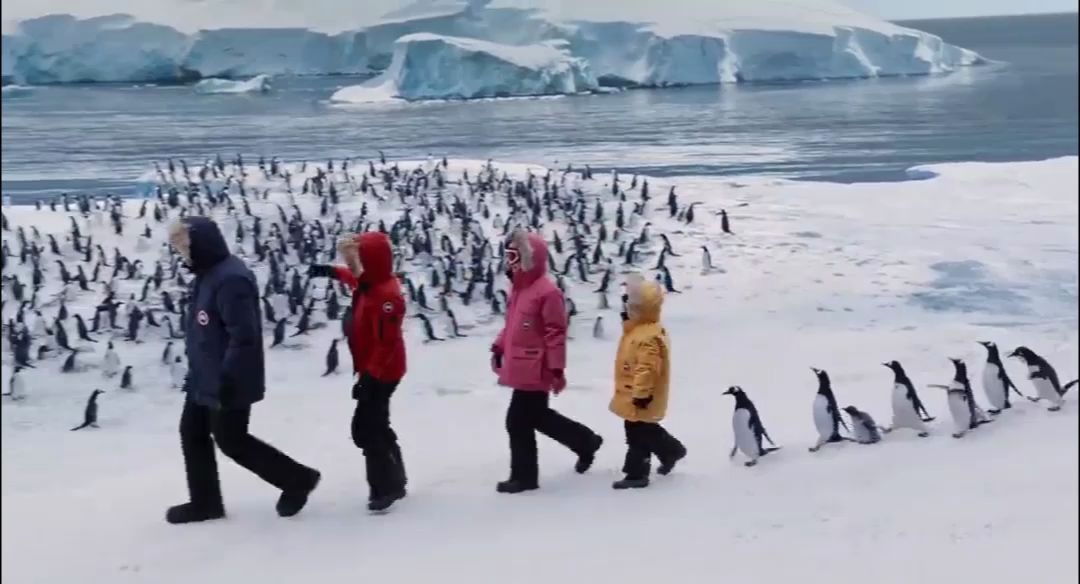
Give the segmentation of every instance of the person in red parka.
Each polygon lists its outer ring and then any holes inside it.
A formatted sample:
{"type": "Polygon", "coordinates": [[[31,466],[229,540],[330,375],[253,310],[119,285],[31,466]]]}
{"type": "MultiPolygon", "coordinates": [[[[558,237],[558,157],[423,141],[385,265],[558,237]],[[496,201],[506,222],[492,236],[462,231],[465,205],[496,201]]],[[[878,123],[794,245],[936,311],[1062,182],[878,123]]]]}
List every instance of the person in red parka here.
{"type": "Polygon", "coordinates": [[[309,268],[309,277],[332,277],[353,291],[351,310],[346,315],[352,322],[345,328],[357,380],[352,390],[356,405],[351,425],[352,440],[364,452],[369,490],[369,510],[381,512],[406,495],[406,477],[402,454],[396,435],[390,424],[390,399],[406,372],[406,353],[402,330],[406,307],[399,282],[392,272],[393,258],[391,242],[386,234],[379,232],[367,232],[340,241],[338,247],[346,265],[314,265],[309,268]]]}

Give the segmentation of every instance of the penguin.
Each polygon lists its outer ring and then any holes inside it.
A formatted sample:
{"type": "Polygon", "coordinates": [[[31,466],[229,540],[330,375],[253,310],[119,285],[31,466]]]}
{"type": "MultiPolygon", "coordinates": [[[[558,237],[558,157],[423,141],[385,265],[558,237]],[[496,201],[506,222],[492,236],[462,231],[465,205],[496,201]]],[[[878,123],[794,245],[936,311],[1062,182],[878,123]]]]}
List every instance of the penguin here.
{"type": "Polygon", "coordinates": [[[125,366],[123,372],[121,376],[120,387],[122,389],[133,389],[132,384],[132,366],[128,365],[129,366],[125,366]]]}
{"type": "Polygon", "coordinates": [[[1069,389],[1078,384],[1080,380],[1076,379],[1062,385],[1055,369],[1043,358],[1030,349],[1021,345],[1008,356],[1021,359],[1027,365],[1029,377],[1036,390],[1037,397],[1028,399],[1032,401],[1047,400],[1053,404],[1049,411],[1056,412],[1060,410],[1064,402],[1064,396],[1069,389]]]}
{"type": "Polygon", "coordinates": [[[983,371],[982,382],[985,394],[992,407],[986,411],[995,416],[1012,407],[1009,398],[1009,392],[1010,388],[1022,397],[1027,397],[1022,394],[1011,380],[1001,359],[998,347],[994,342],[978,341],[987,351],[987,360],[983,371]]]}
{"type": "Polygon", "coordinates": [[[661,274],[658,275],[658,279],[660,279],[666,292],[675,293],[681,293],[681,290],[675,289],[673,279],[669,270],[665,265],[661,270],[661,274]]]}
{"type": "Polygon", "coordinates": [[[954,380],[948,385],[932,385],[931,387],[943,389],[947,392],[947,399],[949,410],[954,422],[954,430],[952,437],[958,439],[964,437],[968,431],[990,421],[984,416],[974,400],[967,374],[966,364],[961,359],[950,359],[954,365],[954,380]]]}
{"type": "Polygon", "coordinates": [[[423,326],[426,337],[425,342],[439,341],[443,341],[446,339],[439,338],[435,335],[434,330],[430,321],[426,315],[422,314],[418,314],[414,316],[423,322],[423,326]]]}
{"type": "Polygon", "coordinates": [[[182,357],[177,355],[170,365],[170,375],[173,388],[182,389],[186,380],[187,370],[182,357]]]}
{"type": "Polygon", "coordinates": [[[169,365],[171,362],[172,351],[173,345],[173,341],[167,341],[162,353],[161,358],[162,364],[169,365]]]}
{"type": "Polygon", "coordinates": [[[841,426],[850,431],[843,419],[840,415],[836,400],[831,387],[831,382],[826,371],[812,368],[818,380],[819,387],[813,405],[813,415],[814,423],[819,435],[817,443],[808,450],[816,453],[824,444],[851,440],[840,435],[839,429],[841,426]]]}
{"type": "Polygon", "coordinates": [[[14,401],[18,401],[24,398],[26,394],[23,380],[21,374],[23,367],[19,366],[15,366],[9,380],[9,391],[3,395],[10,397],[14,401]]]}
{"type": "Polygon", "coordinates": [[[325,358],[326,364],[326,371],[321,375],[324,377],[336,372],[339,364],[338,343],[339,339],[335,337],[332,341],[325,358]]]}
{"type": "Polygon", "coordinates": [[[105,391],[98,389],[94,389],[90,396],[85,407],[84,414],[84,420],[82,424],[71,429],[71,431],[77,431],[89,427],[98,428],[97,421],[97,414],[98,410],[97,397],[105,391]]]}
{"type": "Polygon", "coordinates": [[[283,343],[285,336],[285,326],[287,322],[285,318],[276,321],[273,333],[273,340],[270,347],[273,348],[283,343]]]}
{"type": "Polygon", "coordinates": [[[725,209],[720,211],[721,221],[721,226],[722,232],[726,234],[733,235],[733,232],[731,231],[729,219],[725,209]]]}
{"type": "Polygon", "coordinates": [[[459,331],[459,326],[457,322],[456,317],[452,310],[447,307],[446,313],[450,321],[451,327],[451,333],[453,337],[458,338],[463,338],[469,336],[464,334],[459,331]]]}
{"type": "Polygon", "coordinates": [[[90,337],[88,329],[81,315],[76,314],[75,317],[77,328],[77,332],[80,339],[92,343],[97,343],[98,341],[90,337]]]}
{"type": "Polygon", "coordinates": [[[843,408],[852,420],[854,438],[856,442],[866,445],[873,444],[880,442],[882,438],[881,433],[883,430],[868,413],[860,410],[852,404],[843,408]]]}
{"type": "Polygon", "coordinates": [[[71,349],[69,356],[65,360],[62,366],[61,372],[65,373],[70,373],[75,371],[76,356],[78,351],[73,349],[71,349]]]}
{"type": "Polygon", "coordinates": [[[732,425],[734,433],[734,444],[728,458],[733,458],[737,451],[741,451],[749,460],[743,464],[748,467],[752,467],[757,464],[759,458],[779,449],[768,435],[754,404],[740,386],[732,386],[723,394],[733,396],[736,401],[732,419],[732,425]],[[762,438],[768,441],[771,447],[763,447],[762,438]]]}
{"type": "Polygon", "coordinates": [[[703,245],[701,246],[702,252],[702,273],[705,274],[715,270],[712,262],[711,254],[707,246],[703,245]]]}
{"type": "Polygon", "coordinates": [[[598,315],[595,320],[592,331],[593,338],[597,338],[598,339],[603,338],[604,335],[602,315],[598,315]]]}
{"type": "Polygon", "coordinates": [[[911,381],[900,363],[896,360],[882,364],[894,372],[894,380],[891,398],[893,415],[892,426],[883,432],[887,433],[903,427],[917,431],[919,437],[929,437],[929,432],[925,423],[935,420],[927,412],[911,381]]]}
{"type": "Polygon", "coordinates": [[[102,370],[104,377],[113,377],[119,373],[120,369],[120,358],[115,350],[113,344],[110,340],[107,345],[107,349],[103,359],[102,370]]]}
{"type": "Polygon", "coordinates": [[[58,347],[69,350],[74,350],[69,345],[67,333],[61,322],[58,319],[55,323],[55,340],[58,347]]]}

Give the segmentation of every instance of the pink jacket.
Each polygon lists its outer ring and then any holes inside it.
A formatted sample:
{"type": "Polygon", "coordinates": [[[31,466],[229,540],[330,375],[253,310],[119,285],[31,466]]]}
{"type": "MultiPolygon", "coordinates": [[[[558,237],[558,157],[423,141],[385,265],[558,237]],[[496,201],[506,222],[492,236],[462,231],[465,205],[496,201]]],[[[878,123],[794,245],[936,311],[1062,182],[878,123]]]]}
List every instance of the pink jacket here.
{"type": "Polygon", "coordinates": [[[520,390],[537,391],[552,391],[556,376],[553,372],[565,370],[566,352],[567,317],[563,293],[547,275],[548,248],[544,239],[538,234],[522,232],[514,235],[520,249],[527,240],[529,250],[521,254],[521,269],[513,272],[511,292],[504,327],[497,336],[493,349],[501,358],[501,367],[496,367],[494,358],[492,364],[501,385],[520,390]]]}

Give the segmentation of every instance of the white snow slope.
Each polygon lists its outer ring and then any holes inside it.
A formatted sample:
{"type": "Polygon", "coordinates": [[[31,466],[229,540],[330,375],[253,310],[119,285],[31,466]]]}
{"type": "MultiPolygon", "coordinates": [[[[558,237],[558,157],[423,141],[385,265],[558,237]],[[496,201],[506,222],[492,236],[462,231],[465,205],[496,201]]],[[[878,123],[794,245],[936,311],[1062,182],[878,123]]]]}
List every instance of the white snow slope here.
{"type": "Polygon", "coordinates": [[[265,93],[271,91],[271,84],[269,75],[258,75],[248,80],[242,81],[236,81],[225,79],[218,79],[214,78],[202,80],[195,84],[193,89],[196,93],[207,94],[235,94],[258,93],[265,93]]]}
{"type": "Polygon", "coordinates": [[[385,100],[387,96],[408,100],[439,99],[457,99],[572,94],[598,89],[598,83],[583,60],[570,56],[563,41],[524,46],[506,45],[472,39],[416,33],[399,38],[396,44],[392,63],[385,73],[363,84],[340,89],[331,97],[331,101],[359,103],[385,100]]]}
{"type": "MultiPolygon", "coordinates": [[[[304,513],[287,521],[274,515],[275,491],[219,455],[228,520],[176,528],[163,522],[164,509],[186,497],[176,426],[182,401],[158,359],[164,341],[153,330],[143,344],[117,343],[123,363],[135,365],[135,391],[124,391],[100,377],[101,346],[87,347],[83,374],[60,375],[58,357],[25,374],[26,399],[2,404],[2,576],[4,582],[286,583],[435,582],[593,583],[826,581],[839,583],[1072,582],[1078,577],[1078,404],[1074,392],[1058,414],[1018,398],[1013,409],[961,440],[952,439],[944,394],[925,385],[951,379],[950,357],[966,358],[977,385],[984,355],[976,340],[994,340],[1007,350],[1024,343],[1044,355],[1067,380],[1077,375],[1077,158],[1032,163],[943,165],[918,170],[928,181],[841,185],[748,178],[651,180],[646,215],[629,229],[633,236],[650,220],[654,234],[640,265],[653,267],[665,232],[679,256],[666,259],[681,293],[667,295],[663,320],[672,341],[672,399],[666,426],[686,443],[690,454],[670,477],[659,477],[643,492],[612,492],[624,452],[621,422],[608,412],[619,309],[599,310],[591,285],[567,277],[568,293],[580,311],[571,324],[567,389],[552,405],[599,431],[606,439],[592,472],[575,475],[572,455],[541,437],[541,490],[521,496],[497,495],[493,485],[507,475],[508,455],[503,423],[509,391],[496,386],[488,367],[488,347],[500,323],[482,300],[468,308],[452,302],[468,338],[425,344],[413,319],[406,330],[410,370],[394,398],[393,416],[407,459],[411,493],[386,516],[367,515],[362,457],[349,440],[349,375],[320,376],[334,325],[268,351],[268,398],[254,408],[253,431],[325,474],[304,513]],[[812,455],[813,365],[830,371],[840,405],[855,404],[887,424],[892,377],[881,361],[903,361],[936,420],[926,440],[900,430],[876,446],[832,445],[812,455]],[[781,450],[751,469],[729,460],[731,401],[720,393],[733,383],[745,387],[781,450]],[[100,429],[68,432],[81,419],[84,400],[93,387],[102,387],[100,429]],[[690,226],[668,218],[662,201],[674,185],[681,205],[701,200],[690,226]],[[713,212],[728,210],[735,235],[722,235],[713,212]],[[707,244],[718,270],[702,273],[700,247],[707,244]],[[603,315],[605,337],[591,338],[596,316],[603,315]]],[[[332,175],[343,198],[339,209],[348,221],[365,201],[371,217],[396,217],[396,197],[384,203],[351,191],[339,168],[332,175]]],[[[66,213],[7,206],[9,221],[59,235],[69,229],[66,213]]],[[[607,175],[584,181],[567,175],[565,189],[581,188],[590,208],[599,199],[610,227],[617,207],[607,175]]],[[[165,230],[151,221],[155,238],[143,253],[92,218],[82,228],[108,250],[115,245],[150,262],[165,230]]],[[[267,201],[252,200],[252,211],[272,222],[289,197],[251,166],[247,191],[270,189],[267,201]]],[[[541,167],[497,163],[496,176],[543,175],[541,167]]],[[[451,160],[449,176],[477,178],[483,163],[451,160]]],[[[83,313],[99,296],[73,293],[68,307],[83,313]]],[[[56,312],[55,286],[40,292],[47,315],[56,312]]],[[[1022,391],[1032,391],[1020,365],[1006,364],[1022,391]]],[[[306,218],[318,216],[315,197],[297,197],[306,218]]],[[[570,241],[558,219],[544,233],[570,241]]],[[[294,186],[316,169],[292,166],[294,186]]],[[[236,221],[218,213],[229,241],[236,221]]],[[[142,230],[130,201],[129,231],[142,230]]],[[[427,281],[419,267],[407,263],[413,280],[427,281]]],[[[640,200],[641,178],[625,204],[640,200]]],[[[140,285],[122,281],[121,297],[140,285]]],[[[403,171],[431,164],[401,162],[403,171]]],[[[433,314],[439,334],[447,321],[433,314]]],[[[8,268],[26,280],[25,267],[8,268]]]]}
{"type": "MultiPolygon", "coordinates": [[[[982,62],[978,54],[947,44],[937,37],[872,18],[827,0],[726,0],[707,7],[694,0],[612,2],[593,0],[565,3],[553,0],[465,0],[446,2],[419,1],[368,27],[332,35],[305,29],[235,29],[206,30],[189,36],[167,27],[140,23],[121,15],[79,21],[67,14],[22,21],[15,36],[4,35],[4,75],[29,83],[77,81],[172,79],[194,74],[205,76],[249,76],[262,73],[325,74],[376,71],[389,67],[398,39],[418,32],[526,47],[557,39],[567,41],[571,55],[585,60],[597,78],[606,83],[656,86],[764,80],[829,79],[939,73],[982,62]],[[109,64],[123,52],[114,67],[109,64]]],[[[429,77],[418,84],[435,88],[443,78],[435,69],[421,67],[413,75],[429,77]]],[[[504,73],[511,76],[523,73],[512,68],[504,73]]]]}

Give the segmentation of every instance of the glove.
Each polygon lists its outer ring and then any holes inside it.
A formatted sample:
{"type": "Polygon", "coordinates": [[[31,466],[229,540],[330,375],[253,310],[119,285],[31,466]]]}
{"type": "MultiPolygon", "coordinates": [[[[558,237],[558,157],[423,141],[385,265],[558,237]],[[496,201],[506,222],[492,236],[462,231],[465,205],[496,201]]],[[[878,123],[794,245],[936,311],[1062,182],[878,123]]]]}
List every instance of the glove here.
{"type": "Polygon", "coordinates": [[[566,381],[563,369],[551,370],[554,377],[552,384],[553,392],[557,395],[561,393],[566,387],[566,381]]]}
{"type": "Polygon", "coordinates": [[[367,399],[369,394],[368,390],[371,379],[367,374],[362,374],[352,388],[352,399],[359,401],[363,401],[367,399]]]}
{"type": "Polygon", "coordinates": [[[641,398],[633,398],[632,402],[636,409],[647,409],[653,400],[652,396],[641,398]]]}
{"type": "Polygon", "coordinates": [[[500,368],[501,370],[502,360],[502,350],[498,346],[493,344],[490,349],[491,353],[492,353],[491,362],[493,370],[497,373],[500,368]]]}
{"type": "Polygon", "coordinates": [[[314,278],[325,277],[330,278],[334,277],[335,273],[332,267],[328,265],[311,265],[309,268],[307,273],[308,277],[314,278]]]}

